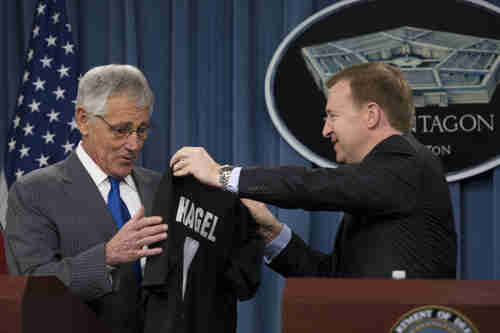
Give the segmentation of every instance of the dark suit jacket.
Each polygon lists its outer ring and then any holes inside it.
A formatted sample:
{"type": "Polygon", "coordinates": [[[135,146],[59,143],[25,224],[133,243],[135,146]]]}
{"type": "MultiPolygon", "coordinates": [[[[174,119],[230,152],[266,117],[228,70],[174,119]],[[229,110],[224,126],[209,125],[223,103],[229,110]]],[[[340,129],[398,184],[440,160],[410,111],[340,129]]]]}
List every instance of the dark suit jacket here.
{"type": "Polygon", "coordinates": [[[300,208],[308,210],[340,210],[346,212],[337,235],[333,253],[327,255],[313,250],[294,232],[289,244],[271,263],[272,268],[285,276],[386,277],[390,277],[393,270],[405,270],[408,278],[456,278],[456,237],[449,191],[438,159],[412,137],[394,135],[382,141],[358,164],[340,166],[336,168],[321,168],[311,169],[300,167],[286,166],[274,168],[243,168],[240,176],[239,191],[241,196],[288,208],[300,208]]]}
{"type": "MultiPolygon", "coordinates": [[[[15,262],[9,264],[9,271],[13,273],[18,272],[24,275],[55,275],[75,294],[85,301],[114,332],[140,332],[142,325],[138,319],[141,308],[138,284],[132,263],[120,265],[114,275],[114,291],[106,273],[105,256],[105,244],[117,233],[117,227],[99,191],[74,152],[66,160],[48,167],[37,170],[27,175],[13,185],[9,191],[6,232],[6,237],[15,262]]],[[[140,168],[134,168],[132,175],[137,186],[146,215],[150,214],[152,209],[152,201],[161,177],[159,173],[140,168]]]]}

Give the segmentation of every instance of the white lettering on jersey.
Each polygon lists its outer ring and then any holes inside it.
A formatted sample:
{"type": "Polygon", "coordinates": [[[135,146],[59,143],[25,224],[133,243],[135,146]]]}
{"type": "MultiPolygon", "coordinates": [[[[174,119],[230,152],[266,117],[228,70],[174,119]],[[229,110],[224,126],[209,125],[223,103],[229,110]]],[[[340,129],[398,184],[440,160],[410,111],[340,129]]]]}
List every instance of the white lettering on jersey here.
{"type": "Polygon", "coordinates": [[[204,218],[200,232],[200,233],[203,237],[208,238],[208,233],[206,229],[210,227],[210,220],[212,219],[213,215],[213,214],[207,211],[204,218]]]}
{"type": "Polygon", "coordinates": [[[180,196],[176,217],[176,221],[183,224],[205,238],[216,243],[215,230],[219,217],[209,211],[197,206],[187,198],[183,196],[180,196]]]}
{"type": "Polygon", "coordinates": [[[215,240],[214,232],[218,219],[218,217],[216,216],[214,216],[211,229],[209,234],[207,238],[213,242],[215,242],[216,238],[215,240]]]}
{"type": "Polygon", "coordinates": [[[200,228],[201,224],[204,214],[204,210],[200,207],[199,206],[196,210],[196,218],[194,228],[194,230],[198,233],[200,232],[200,228]]]}
{"type": "Polygon", "coordinates": [[[176,217],[176,221],[178,222],[182,222],[183,220],[190,202],[189,199],[185,198],[186,197],[181,196],[179,202],[179,204],[176,217]]]}

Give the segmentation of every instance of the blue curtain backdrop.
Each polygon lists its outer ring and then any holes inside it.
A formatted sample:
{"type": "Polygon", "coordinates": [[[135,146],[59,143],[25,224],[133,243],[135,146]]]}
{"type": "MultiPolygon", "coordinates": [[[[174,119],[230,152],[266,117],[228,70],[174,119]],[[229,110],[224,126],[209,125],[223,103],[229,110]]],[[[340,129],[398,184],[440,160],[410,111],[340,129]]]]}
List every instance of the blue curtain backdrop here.
{"type": "MultiPolygon", "coordinates": [[[[286,164],[310,165],[283,140],[273,126],[267,113],[264,97],[264,77],[272,56],[281,41],[295,26],[314,13],[334,3],[334,0],[190,0],[155,1],[151,0],[67,0],[69,20],[73,27],[75,41],[80,52],[82,73],[96,65],[111,63],[128,63],[140,67],[149,79],[157,99],[153,120],[154,131],[144,148],[140,164],[160,172],[167,168],[170,156],[180,147],[186,145],[202,145],[218,161],[244,165],[257,164],[273,165],[286,164]]],[[[450,185],[460,242],[459,279],[498,279],[500,275],[500,229],[498,225],[500,212],[500,167],[488,172],[450,185]]],[[[0,161],[2,166],[8,127],[14,110],[26,50],[37,0],[1,0],[0,7],[0,161]]],[[[239,304],[238,333],[256,332],[280,333],[281,300],[284,280],[266,267],[262,267],[263,283],[255,299],[239,304]]],[[[318,250],[330,251],[340,219],[340,213],[311,213],[298,210],[275,210],[281,220],[288,224],[318,250]]],[[[489,1],[500,6],[500,0],[489,1]]]]}

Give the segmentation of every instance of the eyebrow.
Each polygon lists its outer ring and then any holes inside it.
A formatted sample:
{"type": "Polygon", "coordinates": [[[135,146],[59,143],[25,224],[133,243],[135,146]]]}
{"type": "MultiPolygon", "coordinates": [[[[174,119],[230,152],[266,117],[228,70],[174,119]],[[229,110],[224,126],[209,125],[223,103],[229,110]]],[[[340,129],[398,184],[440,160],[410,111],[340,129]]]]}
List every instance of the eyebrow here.
{"type": "MultiPolygon", "coordinates": [[[[131,123],[130,121],[128,122],[120,122],[112,126],[117,126],[121,127],[123,126],[132,127],[134,125],[132,121],[131,123]]],[[[137,126],[138,127],[151,126],[150,122],[144,121],[137,126]]]]}

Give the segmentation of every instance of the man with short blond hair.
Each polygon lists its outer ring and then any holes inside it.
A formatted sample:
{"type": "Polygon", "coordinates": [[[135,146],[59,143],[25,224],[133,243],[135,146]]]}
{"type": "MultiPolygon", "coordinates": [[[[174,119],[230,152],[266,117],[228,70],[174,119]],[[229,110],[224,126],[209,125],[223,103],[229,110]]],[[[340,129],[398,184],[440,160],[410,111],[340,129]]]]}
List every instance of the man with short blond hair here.
{"type": "Polygon", "coordinates": [[[217,164],[201,147],[184,147],[173,155],[171,164],[175,176],[193,175],[204,183],[238,193],[250,210],[260,225],[260,231],[267,241],[265,258],[271,268],[285,276],[372,277],[391,278],[393,271],[405,271],[408,278],[455,278],[457,249],[455,228],[449,191],[439,160],[409,134],[414,111],[411,90],[401,71],[385,63],[364,63],[345,69],[328,80],[328,98],[322,135],[331,141],[339,168],[307,168],[296,166],[266,167],[237,167],[217,164]],[[344,217],[336,238],[333,252],[328,254],[315,251],[287,226],[278,221],[263,204],[252,200],[256,200],[286,208],[301,208],[307,210],[344,211],[344,217]]]}

